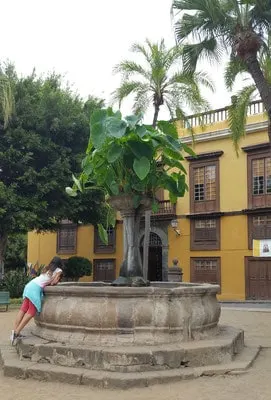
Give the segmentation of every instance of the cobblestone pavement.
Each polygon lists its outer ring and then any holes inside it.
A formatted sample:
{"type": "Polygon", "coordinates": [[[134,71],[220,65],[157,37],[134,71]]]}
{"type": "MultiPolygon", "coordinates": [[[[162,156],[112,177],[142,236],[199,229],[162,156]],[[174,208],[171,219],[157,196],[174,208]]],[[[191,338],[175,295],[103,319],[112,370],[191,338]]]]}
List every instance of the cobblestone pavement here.
{"type": "MultiPolygon", "coordinates": [[[[264,347],[254,364],[247,374],[232,376],[224,376],[200,378],[195,380],[163,385],[152,386],[148,388],[134,389],[127,391],[105,390],[94,389],[90,387],[76,386],[65,384],[40,382],[32,380],[18,380],[4,377],[0,371],[0,400],[46,400],[50,399],[57,400],[87,400],[91,399],[98,400],[110,400],[114,399],[123,400],[161,400],[228,400],[232,399],[239,400],[271,400],[271,312],[239,311],[223,308],[222,312],[221,323],[244,328],[247,344],[260,345],[264,347]]],[[[0,312],[0,341],[5,343],[17,311],[0,312]]]]}

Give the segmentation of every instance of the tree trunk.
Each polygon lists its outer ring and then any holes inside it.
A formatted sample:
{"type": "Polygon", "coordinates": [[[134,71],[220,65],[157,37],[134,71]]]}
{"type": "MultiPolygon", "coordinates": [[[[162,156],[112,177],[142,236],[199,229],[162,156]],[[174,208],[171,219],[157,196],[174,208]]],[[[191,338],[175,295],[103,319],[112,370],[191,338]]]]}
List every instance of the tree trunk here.
{"type": "Polygon", "coordinates": [[[154,105],[154,109],[155,108],[153,120],[152,127],[155,128],[157,123],[158,117],[160,106],[156,105],[154,105]]]}
{"type": "Polygon", "coordinates": [[[268,114],[269,126],[268,131],[269,141],[271,144],[271,126],[270,128],[271,120],[271,86],[265,78],[260,66],[256,53],[250,53],[242,57],[246,63],[248,70],[252,77],[259,92],[265,108],[268,114]]]}
{"type": "Polygon", "coordinates": [[[9,237],[5,234],[0,235],[0,280],[2,280],[4,276],[4,266],[5,256],[7,244],[7,237],[9,237]]]}

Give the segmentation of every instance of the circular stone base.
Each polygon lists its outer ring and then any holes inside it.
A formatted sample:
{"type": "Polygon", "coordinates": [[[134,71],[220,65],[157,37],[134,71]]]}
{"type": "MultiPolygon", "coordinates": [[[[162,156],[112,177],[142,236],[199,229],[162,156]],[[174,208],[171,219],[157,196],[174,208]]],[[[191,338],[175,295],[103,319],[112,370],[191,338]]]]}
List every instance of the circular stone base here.
{"type": "Polygon", "coordinates": [[[210,365],[226,364],[232,361],[235,355],[241,352],[244,346],[244,335],[242,330],[237,329],[230,327],[219,327],[219,334],[210,340],[191,341],[184,343],[152,346],[122,347],[91,347],[73,346],[47,341],[31,335],[18,341],[17,350],[20,356],[20,359],[27,360],[37,363],[47,363],[69,367],[125,373],[166,370],[184,367],[198,367],[210,365]]]}

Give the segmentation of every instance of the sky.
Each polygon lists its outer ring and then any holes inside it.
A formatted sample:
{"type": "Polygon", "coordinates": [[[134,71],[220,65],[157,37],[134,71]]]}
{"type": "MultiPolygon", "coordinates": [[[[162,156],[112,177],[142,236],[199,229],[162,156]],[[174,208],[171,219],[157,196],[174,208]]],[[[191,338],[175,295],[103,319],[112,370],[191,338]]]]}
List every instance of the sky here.
{"type": "MultiPolygon", "coordinates": [[[[104,98],[109,104],[112,91],[120,84],[120,77],[112,74],[113,67],[123,59],[136,57],[128,51],[134,42],[143,43],[146,37],[153,41],[157,41],[164,37],[167,46],[173,46],[175,43],[170,11],[172,0],[52,0],[1,0],[1,14],[0,35],[1,39],[0,54],[0,61],[10,60],[15,63],[17,71],[21,74],[30,74],[35,66],[37,73],[55,72],[63,74],[72,86],[85,99],[89,94],[104,98]]],[[[210,67],[206,62],[200,67],[210,74],[216,85],[216,93],[204,92],[213,109],[223,107],[230,103],[230,94],[225,90],[223,80],[223,64],[210,67]]],[[[124,114],[131,114],[132,99],[124,102],[122,110],[124,114]]],[[[162,111],[160,117],[167,118],[166,112],[162,111]]],[[[145,118],[150,119],[152,114],[151,109],[145,118]]]]}

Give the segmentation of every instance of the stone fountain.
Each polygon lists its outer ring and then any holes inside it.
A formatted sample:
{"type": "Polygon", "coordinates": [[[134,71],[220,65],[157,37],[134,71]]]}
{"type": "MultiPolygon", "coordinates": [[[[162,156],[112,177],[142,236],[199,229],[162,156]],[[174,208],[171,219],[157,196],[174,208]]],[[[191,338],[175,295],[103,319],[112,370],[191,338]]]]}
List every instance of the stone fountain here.
{"type": "Polygon", "coordinates": [[[92,385],[103,387],[127,388],[173,381],[218,373],[224,373],[247,368],[259,350],[255,349],[244,358],[244,335],[242,330],[231,327],[218,325],[220,314],[220,307],[216,296],[219,290],[218,285],[169,282],[151,282],[149,287],[117,287],[100,282],[91,283],[65,283],[45,289],[45,300],[41,314],[35,320],[35,324],[25,337],[18,341],[12,364],[5,360],[3,349],[2,354],[5,375],[92,385]]]}

